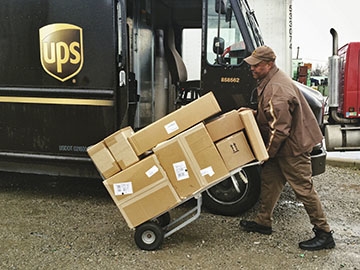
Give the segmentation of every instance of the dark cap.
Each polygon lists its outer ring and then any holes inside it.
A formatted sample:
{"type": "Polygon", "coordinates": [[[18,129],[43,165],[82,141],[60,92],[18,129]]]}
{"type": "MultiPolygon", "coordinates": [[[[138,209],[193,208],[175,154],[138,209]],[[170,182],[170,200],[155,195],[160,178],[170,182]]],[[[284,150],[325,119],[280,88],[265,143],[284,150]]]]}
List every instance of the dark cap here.
{"type": "Polygon", "coordinates": [[[274,52],[270,47],[265,46],[261,46],[257,48],[256,48],[250,56],[244,59],[249,65],[256,65],[260,63],[262,61],[274,61],[276,58],[276,56],[274,52]]]}

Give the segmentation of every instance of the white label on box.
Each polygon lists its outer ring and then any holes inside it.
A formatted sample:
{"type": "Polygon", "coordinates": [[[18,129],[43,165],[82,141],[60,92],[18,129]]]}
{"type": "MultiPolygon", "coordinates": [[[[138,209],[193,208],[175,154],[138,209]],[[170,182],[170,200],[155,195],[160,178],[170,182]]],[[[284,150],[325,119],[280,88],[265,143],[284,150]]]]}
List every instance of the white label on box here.
{"type": "Polygon", "coordinates": [[[178,181],[184,180],[189,178],[189,173],[188,173],[185,161],[180,161],[182,162],[173,163],[173,166],[176,177],[178,181]]]}
{"type": "Polygon", "coordinates": [[[179,128],[176,122],[177,121],[173,121],[169,123],[170,124],[165,125],[165,129],[168,134],[170,134],[178,130],[179,128]]]}
{"type": "Polygon", "coordinates": [[[155,165],[152,167],[148,170],[147,170],[145,174],[146,174],[148,178],[150,178],[156,173],[159,171],[159,168],[155,165]]]}
{"type": "Polygon", "coordinates": [[[209,175],[210,177],[214,175],[215,173],[212,167],[210,166],[201,170],[200,171],[200,172],[202,176],[209,175]]]}
{"type": "Polygon", "coordinates": [[[113,184],[114,192],[116,196],[121,195],[133,194],[133,191],[132,182],[122,182],[124,183],[119,183],[113,184]]]}

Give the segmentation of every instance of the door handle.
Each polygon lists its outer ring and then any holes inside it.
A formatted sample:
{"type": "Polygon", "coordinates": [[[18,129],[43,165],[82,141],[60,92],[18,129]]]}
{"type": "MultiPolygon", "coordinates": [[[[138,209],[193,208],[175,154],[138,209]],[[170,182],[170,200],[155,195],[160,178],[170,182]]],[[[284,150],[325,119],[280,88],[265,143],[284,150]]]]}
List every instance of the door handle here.
{"type": "Polygon", "coordinates": [[[121,87],[126,85],[126,74],[124,70],[121,70],[119,73],[119,86],[121,87]]]}

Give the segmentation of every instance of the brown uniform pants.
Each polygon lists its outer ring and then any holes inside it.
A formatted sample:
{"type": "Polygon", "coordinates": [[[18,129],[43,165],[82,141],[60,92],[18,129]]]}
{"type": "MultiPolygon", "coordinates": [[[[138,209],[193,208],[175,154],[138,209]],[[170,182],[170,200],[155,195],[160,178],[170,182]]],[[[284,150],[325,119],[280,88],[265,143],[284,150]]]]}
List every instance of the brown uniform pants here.
{"type": "Polygon", "coordinates": [[[278,157],[269,159],[263,166],[261,174],[261,180],[260,209],[255,221],[260,224],[271,227],[272,223],[272,217],[274,208],[287,181],[294,191],[298,200],[303,203],[306,211],[310,218],[310,222],[317,228],[329,232],[330,228],[328,224],[325,216],[317,193],[314,188],[312,180],[311,159],[309,153],[305,153],[295,157],[278,157]]]}

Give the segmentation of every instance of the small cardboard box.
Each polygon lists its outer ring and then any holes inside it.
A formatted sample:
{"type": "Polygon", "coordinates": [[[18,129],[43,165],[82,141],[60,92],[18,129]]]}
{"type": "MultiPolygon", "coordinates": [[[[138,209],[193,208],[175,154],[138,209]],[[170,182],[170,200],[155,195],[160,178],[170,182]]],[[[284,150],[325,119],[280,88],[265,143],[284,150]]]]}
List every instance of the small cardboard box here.
{"type": "Polygon", "coordinates": [[[130,166],[139,161],[138,157],[132,148],[127,138],[134,134],[134,130],[130,127],[126,127],[121,129],[104,139],[106,145],[110,151],[120,167],[123,170],[130,166]]]}
{"type": "Polygon", "coordinates": [[[151,149],[159,143],[168,139],[195,125],[209,117],[221,111],[220,107],[212,92],[210,92],[199,98],[169,114],[136,132],[128,138],[129,141],[137,155],[139,155],[151,149]]]}
{"type": "Polygon", "coordinates": [[[109,192],[111,196],[115,202],[121,202],[127,198],[132,196],[137,193],[142,191],[142,189],[154,184],[163,179],[167,179],[166,173],[161,166],[155,155],[150,155],[132,166],[114,175],[103,182],[109,192]]]}
{"type": "Polygon", "coordinates": [[[127,200],[121,203],[118,203],[117,205],[125,220],[130,228],[133,228],[166,212],[178,205],[181,202],[173,187],[167,179],[159,180],[156,185],[150,187],[144,190],[140,193],[131,197],[127,200]]]}
{"type": "Polygon", "coordinates": [[[103,141],[100,142],[88,148],[87,151],[90,157],[100,173],[104,179],[106,179],[117,173],[121,171],[121,169],[108,149],[103,141]]]}
{"type": "Polygon", "coordinates": [[[170,181],[181,199],[185,199],[202,190],[211,184],[229,175],[229,173],[222,159],[205,128],[204,124],[200,123],[194,127],[165,142],[158,145],[153,150],[167,174],[170,181]]]}
{"type": "Polygon", "coordinates": [[[265,146],[260,132],[254,116],[251,110],[246,110],[239,113],[245,127],[245,130],[253,152],[257,160],[261,162],[266,161],[269,157],[268,153],[265,146]]]}
{"type": "Polygon", "coordinates": [[[235,133],[244,129],[244,126],[241,119],[238,111],[234,110],[232,110],[217,117],[207,122],[205,126],[210,136],[214,142],[218,141],[235,133]]]}
{"type": "Polygon", "coordinates": [[[215,144],[222,157],[229,171],[233,170],[249,162],[254,160],[255,158],[247,142],[244,132],[241,131],[222,140],[215,144]]]}

